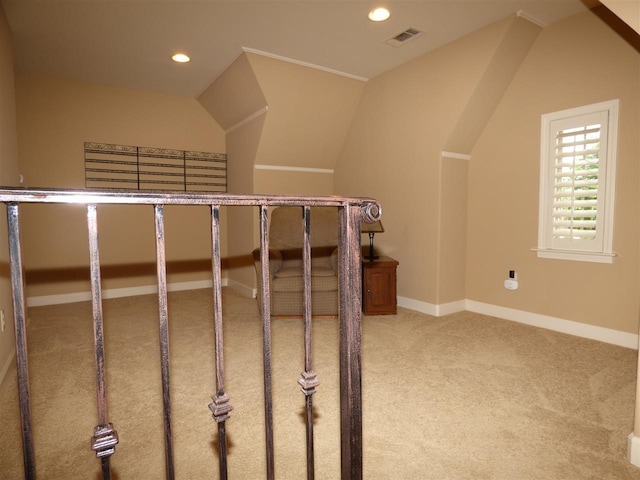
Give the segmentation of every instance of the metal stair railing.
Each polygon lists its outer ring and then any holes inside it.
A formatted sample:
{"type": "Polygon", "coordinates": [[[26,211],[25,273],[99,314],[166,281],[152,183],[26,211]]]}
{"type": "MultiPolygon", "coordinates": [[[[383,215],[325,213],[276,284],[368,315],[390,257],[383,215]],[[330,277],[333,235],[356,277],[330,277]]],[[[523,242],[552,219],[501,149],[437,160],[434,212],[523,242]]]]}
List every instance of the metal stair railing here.
{"type": "MultiPolygon", "coordinates": [[[[339,274],[341,479],[362,480],[361,310],[361,262],[360,225],[362,221],[373,222],[381,217],[381,209],[376,201],[365,198],[244,195],[224,194],[0,188],[0,199],[7,207],[10,266],[14,317],[18,390],[25,479],[36,479],[36,459],[32,429],[31,401],[27,352],[26,311],[24,270],[21,246],[20,204],[80,204],[86,206],[93,319],[97,407],[97,424],[91,438],[91,448],[100,460],[103,480],[111,479],[110,458],[116,451],[118,435],[108,416],[106,386],[105,344],[103,333],[102,295],[98,241],[98,205],[153,205],[155,224],[161,367],[163,401],[166,479],[174,479],[173,446],[171,406],[164,212],[164,205],[208,205],[211,211],[211,249],[213,288],[213,324],[215,343],[215,391],[209,408],[217,425],[219,445],[219,479],[227,480],[227,458],[226,423],[233,409],[225,384],[223,345],[220,239],[219,211],[221,206],[254,206],[259,208],[262,275],[269,276],[268,208],[274,206],[300,206],[304,242],[303,253],[304,277],[304,363],[301,378],[297,381],[304,395],[306,416],[307,480],[314,479],[313,422],[313,395],[319,384],[312,362],[310,206],[336,207],[339,211],[339,274]]],[[[271,372],[271,326],[269,281],[261,281],[265,420],[267,480],[275,480],[271,372]]]]}

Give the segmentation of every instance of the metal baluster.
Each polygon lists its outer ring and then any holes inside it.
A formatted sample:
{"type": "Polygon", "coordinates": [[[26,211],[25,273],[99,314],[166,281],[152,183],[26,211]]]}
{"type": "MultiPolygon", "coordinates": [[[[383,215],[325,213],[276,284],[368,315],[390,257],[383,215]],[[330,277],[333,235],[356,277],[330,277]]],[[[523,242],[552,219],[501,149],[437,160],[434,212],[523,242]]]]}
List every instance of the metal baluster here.
{"type": "Polygon", "coordinates": [[[339,303],[340,343],[340,388],[341,422],[341,480],[362,480],[362,406],[361,373],[361,265],[360,222],[362,218],[362,211],[360,207],[347,205],[340,207],[339,218],[339,303]]]}
{"type": "Polygon", "coordinates": [[[307,480],[314,480],[314,446],[313,423],[313,396],[319,383],[316,377],[316,373],[312,369],[312,352],[311,348],[312,334],[312,314],[311,291],[311,256],[310,233],[310,206],[303,206],[303,250],[304,306],[303,310],[304,316],[304,347],[305,351],[304,362],[304,369],[298,382],[305,396],[306,410],[306,436],[307,458],[307,480]]]}
{"type": "Polygon", "coordinates": [[[7,207],[10,264],[14,318],[18,390],[22,433],[23,459],[25,478],[31,480],[36,478],[35,457],[31,420],[30,397],[27,351],[26,312],[24,290],[24,283],[19,222],[19,205],[11,202],[7,207]]]}
{"type": "Polygon", "coordinates": [[[168,316],[167,293],[164,224],[163,218],[164,205],[155,205],[156,256],[158,284],[159,324],[159,334],[161,361],[161,368],[163,399],[164,434],[165,444],[165,456],[166,476],[167,480],[173,480],[175,477],[173,455],[171,416],[169,349],[168,316]]]}
{"type": "Polygon", "coordinates": [[[219,214],[219,206],[211,206],[212,252],[213,292],[215,349],[216,379],[216,395],[212,397],[213,402],[209,405],[212,415],[218,426],[219,454],[219,464],[220,480],[227,480],[227,454],[226,421],[234,407],[229,403],[229,396],[225,393],[224,384],[223,324],[222,311],[221,272],[219,214]]]}
{"type": "Polygon", "coordinates": [[[264,387],[265,416],[266,454],[267,480],[274,480],[275,476],[274,469],[273,411],[272,392],[271,353],[271,329],[270,306],[269,261],[268,220],[268,213],[266,205],[260,205],[260,236],[262,283],[262,309],[263,343],[264,387]]]}
{"type": "Polygon", "coordinates": [[[95,427],[91,442],[91,448],[96,452],[96,456],[101,459],[101,463],[103,480],[111,479],[110,458],[115,452],[115,446],[118,442],[118,436],[112,425],[108,420],[106,389],[103,320],[99,252],[98,243],[97,210],[96,205],[89,204],[87,208],[87,219],[89,243],[91,285],[94,335],[94,344],[96,375],[96,383],[98,418],[98,425],[95,427]]]}

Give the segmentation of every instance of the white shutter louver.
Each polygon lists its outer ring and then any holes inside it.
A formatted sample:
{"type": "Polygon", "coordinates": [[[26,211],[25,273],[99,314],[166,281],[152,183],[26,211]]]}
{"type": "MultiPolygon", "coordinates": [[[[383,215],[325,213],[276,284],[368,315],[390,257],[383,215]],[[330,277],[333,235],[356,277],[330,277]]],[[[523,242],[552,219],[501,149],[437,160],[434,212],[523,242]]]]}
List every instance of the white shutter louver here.
{"type": "Polygon", "coordinates": [[[573,128],[557,131],[556,136],[552,233],[553,239],[578,240],[595,240],[597,236],[599,160],[601,124],[583,127],[573,128]]]}

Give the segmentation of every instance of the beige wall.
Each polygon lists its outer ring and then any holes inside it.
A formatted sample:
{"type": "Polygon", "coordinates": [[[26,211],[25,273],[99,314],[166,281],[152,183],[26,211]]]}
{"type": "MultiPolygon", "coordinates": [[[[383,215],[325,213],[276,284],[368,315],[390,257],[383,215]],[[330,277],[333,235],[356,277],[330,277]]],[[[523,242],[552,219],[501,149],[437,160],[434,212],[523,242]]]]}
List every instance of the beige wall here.
{"type": "MultiPolygon", "coordinates": [[[[257,225],[259,221],[259,216],[257,208],[251,207],[229,207],[229,227],[228,234],[230,241],[228,253],[230,262],[229,279],[237,287],[252,290],[255,282],[255,275],[251,253],[254,247],[259,244],[257,225]]],[[[232,193],[254,193],[253,165],[262,134],[265,119],[262,115],[258,117],[227,134],[227,147],[230,169],[230,181],[229,188],[232,193]]]]}
{"type": "Polygon", "coordinates": [[[550,26],[541,33],[472,153],[469,176],[467,279],[467,298],[478,301],[624,331],[637,333],[639,280],[638,243],[639,199],[638,195],[640,148],[638,133],[640,129],[640,54],[593,14],[586,13],[550,26]],[[616,98],[620,98],[620,110],[614,248],[618,255],[612,265],[558,260],[540,259],[531,250],[537,243],[540,140],[540,118],[542,114],[616,98]],[[518,270],[520,290],[508,291],[501,287],[509,269],[518,270]]]}
{"type": "MultiPolygon", "coordinates": [[[[16,125],[16,115],[12,42],[11,34],[4,11],[0,5],[0,185],[9,186],[15,186],[18,182],[18,151],[16,125]]],[[[8,257],[6,210],[3,205],[0,209],[0,271],[0,310],[5,312],[6,326],[4,332],[0,332],[0,383],[3,378],[14,353],[13,314],[8,257]]]]}
{"type": "MultiPolygon", "coordinates": [[[[250,53],[244,53],[197,99],[204,107],[225,129],[230,181],[228,190],[233,193],[329,195],[333,193],[333,169],[336,163],[362,90],[364,86],[363,82],[274,58],[250,53]]],[[[249,253],[259,244],[259,224],[258,209],[234,208],[235,214],[229,213],[229,238],[234,238],[229,247],[229,279],[236,287],[250,291],[255,285],[255,274],[249,253]]]]}
{"type": "MultiPolygon", "coordinates": [[[[19,145],[21,149],[20,166],[27,187],[84,188],[83,146],[85,141],[215,152],[225,152],[223,131],[196,100],[140,91],[89,84],[33,75],[24,75],[17,78],[17,93],[19,145]]],[[[27,288],[29,296],[87,291],[89,286],[84,275],[88,257],[86,242],[86,223],[84,209],[78,207],[24,206],[23,211],[25,265],[28,271],[27,288]],[[69,241],[69,234],[79,240],[69,241]]],[[[110,288],[155,284],[153,217],[151,207],[99,207],[101,261],[105,264],[103,287],[110,288]],[[107,222],[114,227],[105,228],[107,222]]],[[[207,208],[166,207],[167,252],[170,282],[210,279],[210,242],[209,212],[207,208]]]]}
{"type": "MultiPolygon", "coordinates": [[[[254,193],[253,167],[263,133],[267,102],[245,53],[241,55],[199,96],[198,101],[225,130],[225,136],[228,160],[228,189],[229,193],[247,194],[254,193]]],[[[257,243],[255,227],[258,218],[255,209],[247,207],[231,207],[224,209],[228,219],[228,238],[234,240],[229,244],[226,265],[229,269],[228,278],[231,285],[248,293],[252,291],[255,281],[251,252],[257,243]]]]}
{"type": "Polygon", "coordinates": [[[333,194],[333,173],[329,172],[287,171],[278,171],[257,169],[254,174],[254,182],[256,192],[267,194],[284,195],[303,195],[324,196],[333,194]]]}
{"type": "Polygon", "coordinates": [[[639,87],[639,54],[602,19],[601,10],[580,15],[541,30],[519,18],[506,19],[368,81],[334,175],[336,194],[373,196],[382,202],[385,233],[375,237],[379,250],[398,259],[398,296],[439,306],[465,299],[636,333],[638,320],[638,233],[639,87]],[[538,259],[532,250],[537,243],[540,117],[543,113],[619,97],[621,101],[620,136],[614,248],[619,255],[611,265],[538,259]],[[521,288],[515,292],[504,290],[503,282],[512,268],[518,272],[521,288]],[[442,150],[470,156],[470,160],[442,157],[442,150]]]}
{"type": "Polygon", "coordinates": [[[449,158],[442,158],[439,189],[441,210],[438,222],[440,226],[438,246],[437,269],[438,274],[437,291],[438,304],[444,304],[466,298],[466,250],[467,226],[467,183],[469,163],[467,159],[449,158]]]}
{"type": "Polygon", "coordinates": [[[267,107],[267,102],[247,57],[245,54],[241,54],[197,99],[226,132],[240,125],[253,115],[267,107]]]}
{"type": "Polygon", "coordinates": [[[336,163],[365,82],[260,55],[247,54],[250,63],[269,107],[266,117],[265,125],[256,160],[257,164],[314,168],[333,169],[336,163]]]}
{"type": "Polygon", "coordinates": [[[342,195],[375,197],[382,203],[385,233],[376,236],[376,246],[384,253],[398,259],[398,294],[409,299],[434,304],[464,299],[465,278],[457,273],[465,270],[466,238],[459,233],[465,230],[454,226],[457,220],[464,222],[466,190],[466,165],[456,165],[457,160],[441,160],[442,151],[451,139],[455,139],[454,145],[466,145],[470,140],[461,133],[453,134],[460,123],[472,124],[465,115],[479,108],[469,105],[479,98],[478,86],[491,66],[497,50],[510,38],[509,33],[516,25],[522,26],[522,20],[514,17],[501,21],[375,78],[368,82],[353,120],[335,175],[335,191],[342,195]],[[451,198],[455,199],[455,208],[448,204],[451,198]]]}
{"type": "MultiPolygon", "coordinates": [[[[84,140],[221,151],[226,148],[229,160],[229,189],[231,193],[334,194],[375,197],[383,204],[385,233],[376,237],[376,247],[399,260],[398,291],[400,297],[436,305],[468,299],[634,332],[638,314],[638,169],[638,54],[591,12],[543,29],[516,17],[510,17],[364,83],[255,54],[243,54],[197,101],[26,75],[18,79],[18,116],[23,175],[30,186],[82,187],[81,148],[84,140]],[[614,248],[620,255],[610,266],[537,259],[532,251],[537,238],[539,123],[541,113],[612,98],[621,98],[620,160],[614,248]],[[521,290],[508,293],[501,284],[510,268],[519,271],[521,290]],[[471,155],[471,160],[443,157],[443,149],[471,155]],[[255,165],[294,167],[288,171],[256,169],[255,165]],[[556,295],[556,289],[569,285],[567,297],[556,295]],[[334,175],[313,169],[336,170],[334,175]],[[517,142],[505,141],[505,132],[517,142]]],[[[68,229],[84,233],[84,211],[71,209],[62,215],[51,210],[36,220],[45,224],[47,249],[41,248],[41,239],[25,241],[30,269],[43,270],[72,267],[66,278],[72,282],[75,268],[86,263],[84,247],[67,244],[56,232],[56,220],[68,229]]],[[[153,250],[146,233],[151,227],[150,217],[132,213],[124,218],[106,208],[103,216],[120,220],[141,239],[122,248],[124,234],[105,233],[104,259],[121,275],[118,286],[147,281],[136,276],[149,265],[153,250]],[[116,267],[135,264],[134,271],[116,267]]],[[[238,213],[223,212],[229,219],[226,265],[231,281],[250,289],[256,281],[248,253],[258,244],[257,209],[237,208],[238,213]]],[[[186,279],[209,246],[189,242],[197,235],[168,241],[186,279]]],[[[26,225],[36,239],[41,228],[34,217],[26,225]]],[[[196,212],[198,226],[208,212],[196,212]]],[[[176,212],[176,222],[191,220],[176,212]]]]}

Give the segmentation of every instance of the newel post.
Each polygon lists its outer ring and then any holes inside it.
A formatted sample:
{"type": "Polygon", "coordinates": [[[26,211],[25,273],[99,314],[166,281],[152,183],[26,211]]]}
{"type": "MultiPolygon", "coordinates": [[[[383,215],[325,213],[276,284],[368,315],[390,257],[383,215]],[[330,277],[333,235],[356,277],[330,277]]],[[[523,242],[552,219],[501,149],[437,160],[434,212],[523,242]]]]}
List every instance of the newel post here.
{"type": "Polygon", "coordinates": [[[362,402],[361,361],[362,333],[361,325],[362,315],[362,298],[361,273],[362,269],[361,252],[361,221],[373,222],[380,218],[382,212],[378,204],[368,203],[364,205],[346,205],[340,208],[339,219],[339,304],[340,342],[341,466],[341,480],[361,480],[363,476],[362,402]]]}

